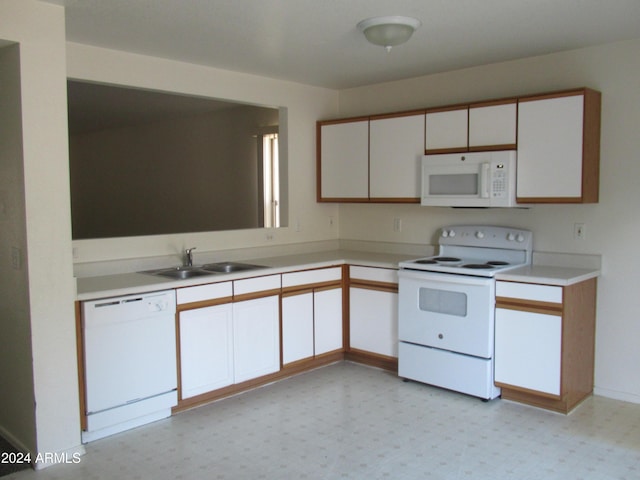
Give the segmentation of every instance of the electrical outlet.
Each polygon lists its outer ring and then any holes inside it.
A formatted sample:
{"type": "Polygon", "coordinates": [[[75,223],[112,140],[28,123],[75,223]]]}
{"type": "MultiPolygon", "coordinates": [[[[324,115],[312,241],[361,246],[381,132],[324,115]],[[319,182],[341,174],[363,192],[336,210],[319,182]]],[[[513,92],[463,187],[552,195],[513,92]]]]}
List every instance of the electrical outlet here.
{"type": "Polygon", "coordinates": [[[333,227],[334,225],[334,217],[332,216],[330,216],[328,217],[329,221],[329,227],[333,227]]]}
{"type": "Polygon", "coordinates": [[[574,223],[574,239],[579,240],[584,240],[586,236],[586,227],[584,223],[574,223]]]}
{"type": "Polygon", "coordinates": [[[402,228],[402,222],[401,218],[397,217],[395,217],[393,223],[393,231],[396,232],[401,232],[402,228]]]}

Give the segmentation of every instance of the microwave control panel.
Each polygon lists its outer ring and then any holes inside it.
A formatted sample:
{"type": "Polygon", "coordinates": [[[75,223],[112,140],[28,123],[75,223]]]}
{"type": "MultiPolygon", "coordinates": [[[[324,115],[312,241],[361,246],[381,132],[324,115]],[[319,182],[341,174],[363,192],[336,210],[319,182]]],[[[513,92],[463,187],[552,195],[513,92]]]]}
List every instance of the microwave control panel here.
{"type": "Polygon", "coordinates": [[[507,192],[507,181],[508,183],[507,169],[504,164],[493,164],[492,179],[492,186],[491,190],[493,198],[502,198],[506,196],[507,192]]]}

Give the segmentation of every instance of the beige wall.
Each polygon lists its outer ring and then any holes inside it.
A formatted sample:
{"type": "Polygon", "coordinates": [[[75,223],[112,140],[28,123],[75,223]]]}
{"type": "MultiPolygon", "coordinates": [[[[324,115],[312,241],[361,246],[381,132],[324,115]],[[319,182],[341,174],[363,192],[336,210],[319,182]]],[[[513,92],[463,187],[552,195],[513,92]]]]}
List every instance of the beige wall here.
{"type": "Polygon", "coordinates": [[[18,44],[0,49],[0,116],[0,262],[3,267],[0,272],[0,364],[7,367],[0,369],[0,383],[5,391],[11,391],[12,395],[3,394],[0,398],[0,433],[35,450],[35,432],[34,401],[30,316],[27,268],[13,269],[12,254],[15,248],[23,252],[27,251],[22,144],[19,67],[20,57],[18,44]]]}
{"type": "Polygon", "coordinates": [[[602,91],[602,119],[600,203],[593,205],[535,206],[526,210],[463,210],[427,208],[417,206],[341,205],[340,210],[340,238],[417,243],[436,243],[436,229],[444,224],[469,222],[503,224],[533,229],[535,251],[601,254],[603,266],[598,291],[595,392],[640,403],[640,349],[637,342],[640,337],[640,257],[638,253],[640,189],[637,182],[640,177],[640,91],[638,80],[640,76],[640,39],[556,54],[467,69],[453,72],[340,91],[340,116],[351,116],[457,103],[586,86],[602,91]],[[586,224],[586,239],[581,241],[573,239],[573,225],[577,222],[586,224]],[[402,218],[402,232],[393,232],[394,217],[402,218]]]}
{"type": "Polygon", "coordinates": [[[210,68],[201,66],[72,43],[67,43],[68,76],[74,79],[168,91],[274,107],[286,107],[288,128],[289,212],[289,228],[282,228],[268,233],[261,229],[123,238],[104,240],[82,240],[73,242],[77,264],[110,260],[169,255],[176,255],[177,260],[183,248],[197,246],[198,253],[232,248],[255,247],[337,239],[337,226],[329,226],[329,215],[337,219],[338,205],[324,205],[315,203],[315,123],[317,119],[333,116],[337,113],[338,95],[336,91],[210,68]]]}
{"type": "MultiPolygon", "coordinates": [[[[14,242],[24,249],[22,253],[24,272],[15,273],[16,281],[0,294],[17,308],[9,312],[10,318],[6,321],[20,323],[20,332],[10,330],[16,341],[24,343],[25,319],[29,320],[31,352],[21,351],[3,369],[9,369],[25,377],[12,380],[23,398],[8,401],[10,410],[1,412],[0,421],[14,441],[33,452],[60,452],[75,453],[83,450],[80,445],[75,344],[74,300],[75,296],[71,252],[66,105],[66,75],[64,10],[60,7],[29,0],[5,0],[0,3],[0,39],[16,43],[19,49],[20,115],[22,143],[10,155],[17,156],[12,160],[0,159],[2,164],[22,161],[22,184],[9,189],[10,200],[16,207],[15,218],[10,221],[14,242]],[[32,382],[31,388],[23,383],[32,382]],[[23,303],[26,297],[28,309],[23,303]],[[23,300],[13,300],[14,296],[23,300]]],[[[2,252],[2,270],[11,269],[10,256],[2,252]]],[[[13,394],[10,383],[1,396],[13,394]]],[[[0,118],[4,128],[8,120],[4,111],[0,118]]],[[[12,125],[13,133],[21,134],[12,125]]],[[[9,123],[16,125],[15,117],[9,123]]]]}

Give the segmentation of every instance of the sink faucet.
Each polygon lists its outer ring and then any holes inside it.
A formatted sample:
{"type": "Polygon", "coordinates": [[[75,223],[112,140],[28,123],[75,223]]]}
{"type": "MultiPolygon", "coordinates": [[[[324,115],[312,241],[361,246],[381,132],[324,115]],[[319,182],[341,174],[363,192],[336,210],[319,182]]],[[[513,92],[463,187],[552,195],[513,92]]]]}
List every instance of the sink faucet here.
{"type": "Polygon", "coordinates": [[[197,247],[193,247],[185,250],[185,258],[184,262],[185,266],[193,266],[193,252],[196,248],[197,247]]]}

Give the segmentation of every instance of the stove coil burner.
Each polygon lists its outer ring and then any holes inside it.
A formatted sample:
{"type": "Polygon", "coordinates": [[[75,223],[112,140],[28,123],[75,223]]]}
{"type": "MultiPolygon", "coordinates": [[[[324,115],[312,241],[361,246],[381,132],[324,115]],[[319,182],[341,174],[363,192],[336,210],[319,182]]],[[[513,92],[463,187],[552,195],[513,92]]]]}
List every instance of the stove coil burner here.
{"type": "Polygon", "coordinates": [[[494,266],[488,263],[484,263],[486,264],[466,264],[462,266],[463,268],[474,269],[492,269],[495,267],[494,266]]]}
{"type": "Polygon", "coordinates": [[[485,263],[488,265],[495,266],[504,266],[509,265],[509,262],[501,261],[490,261],[485,263]]]}
{"type": "Polygon", "coordinates": [[[441,256],[443,257],[436,257],[432,260],[434,260],[437,262],[459,262],[462,260],[460,259],[461,258],[441,256]]]}
{"type": "Polygon", "coordinates": [[[438,263],[434,260],[430,259],[420,259],[422,260],[418,260],[414,261],[414,263],[419,264],[436,264],[438,263]]]}

